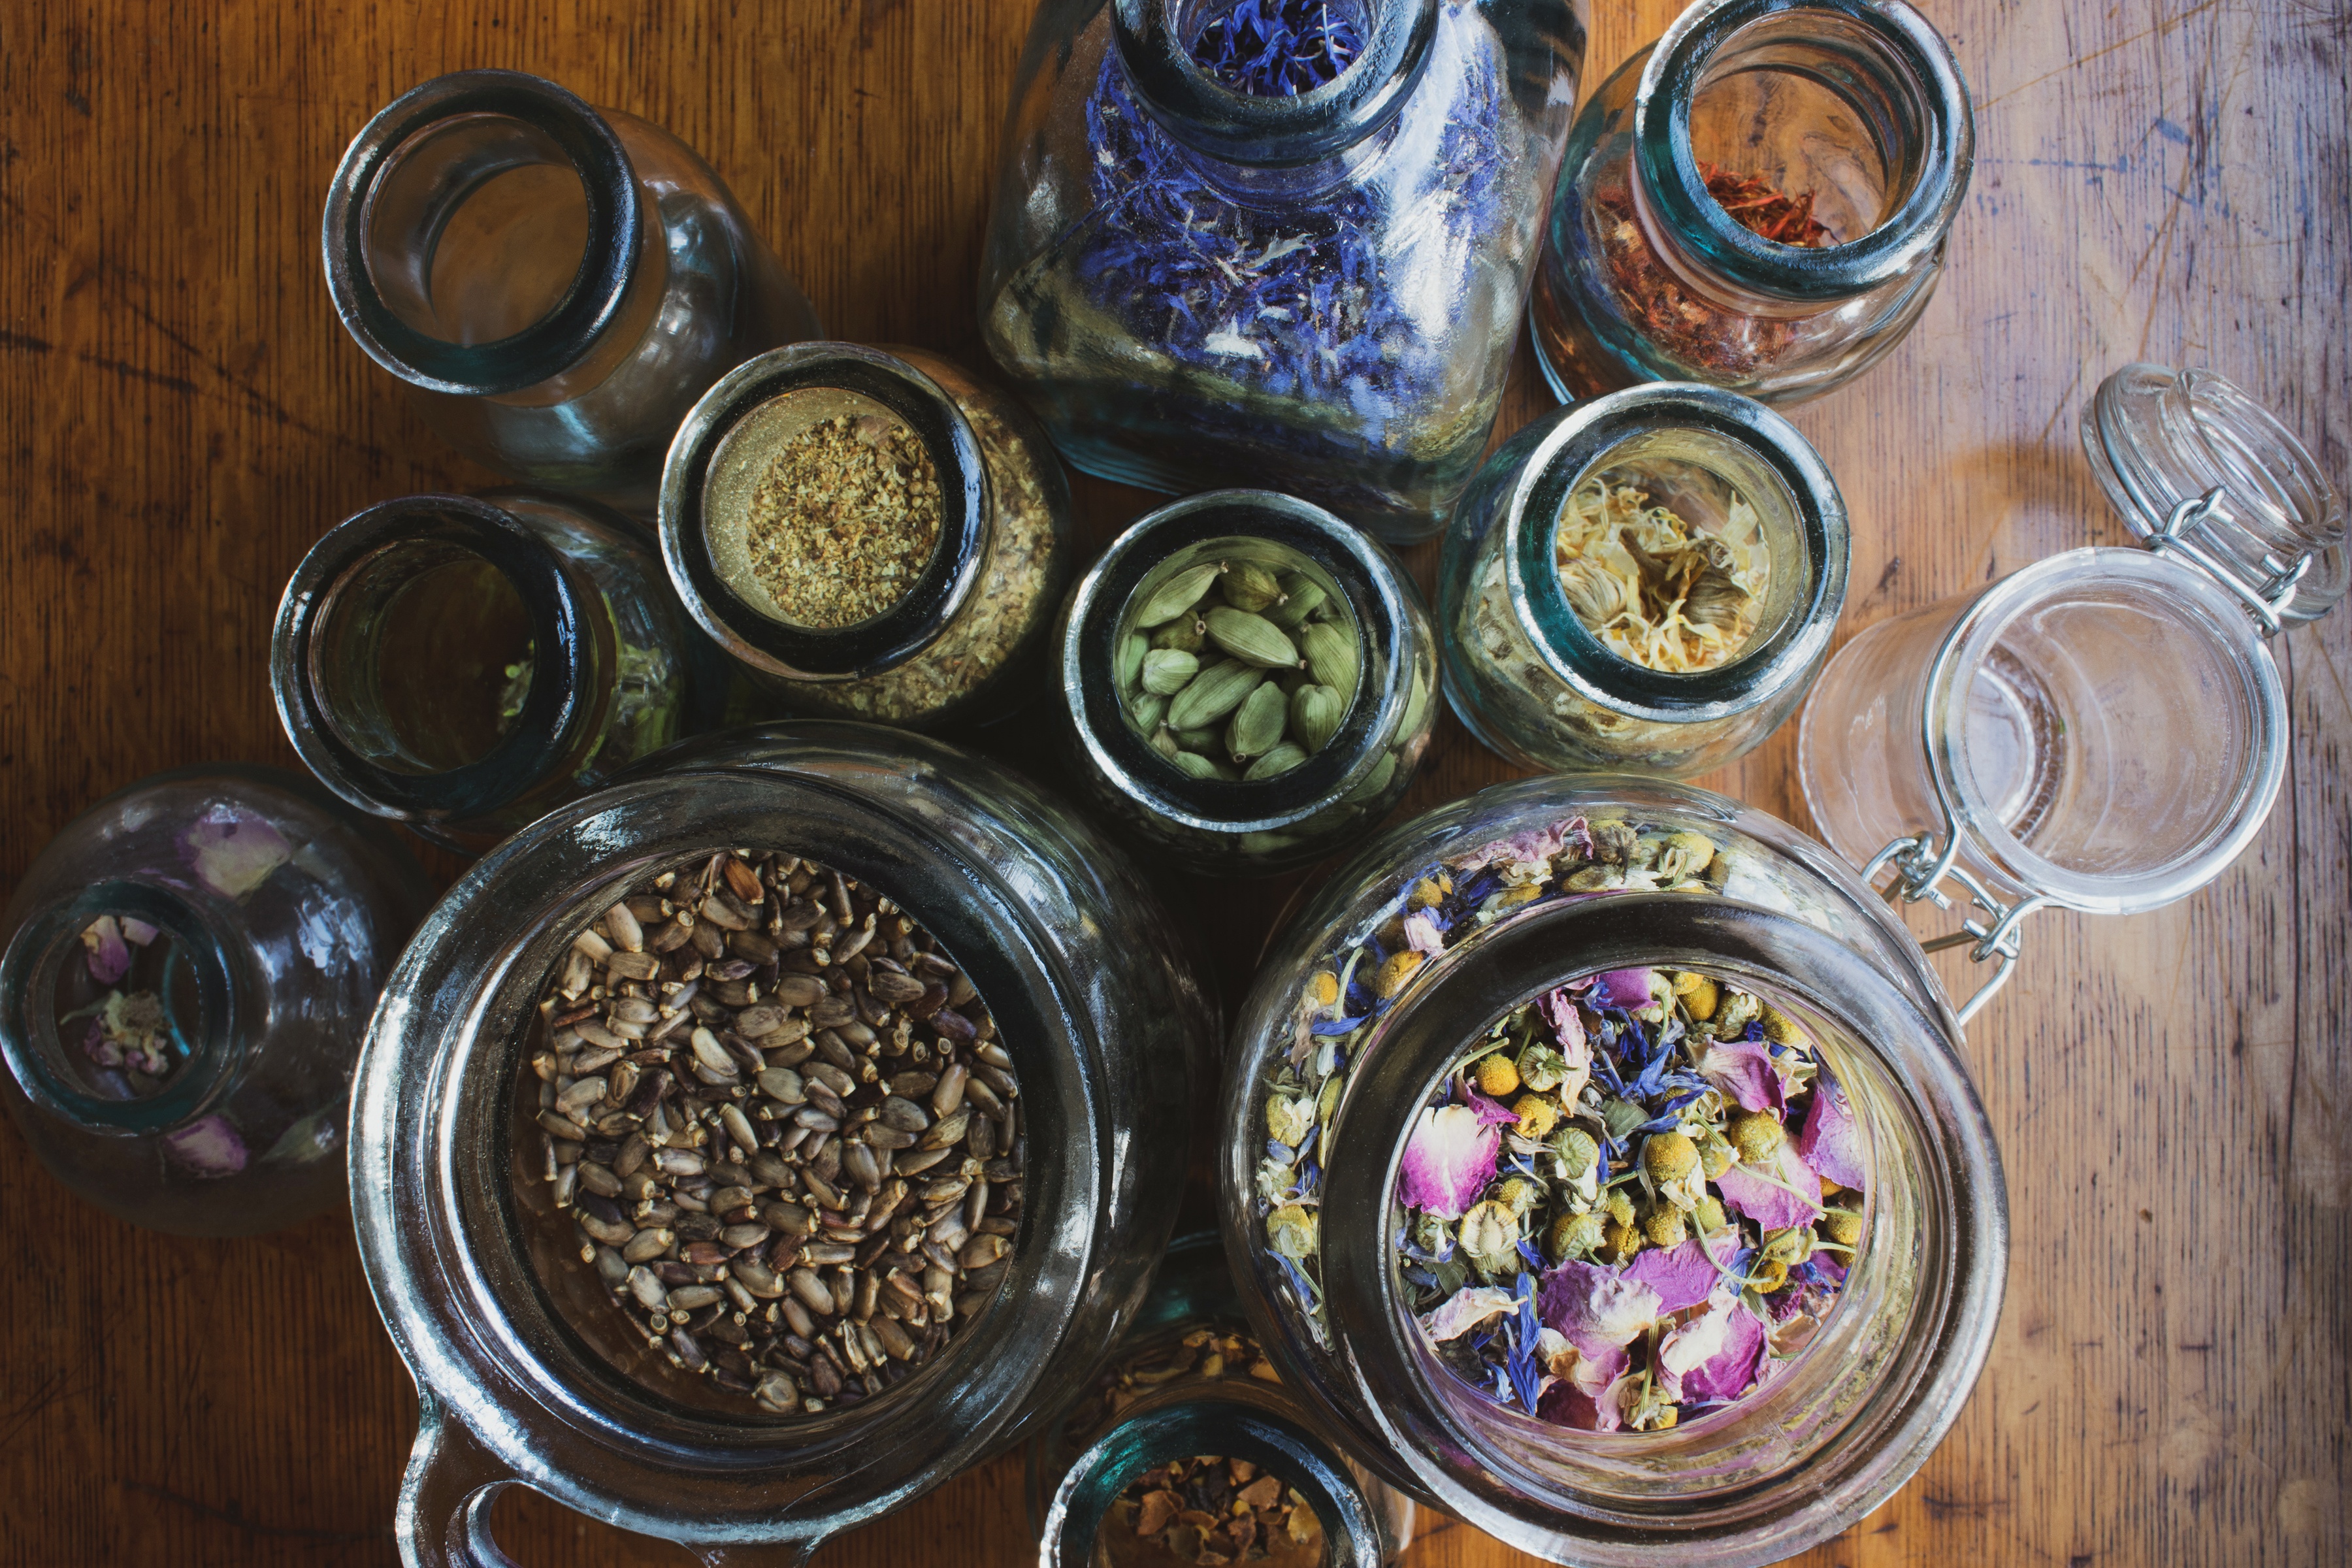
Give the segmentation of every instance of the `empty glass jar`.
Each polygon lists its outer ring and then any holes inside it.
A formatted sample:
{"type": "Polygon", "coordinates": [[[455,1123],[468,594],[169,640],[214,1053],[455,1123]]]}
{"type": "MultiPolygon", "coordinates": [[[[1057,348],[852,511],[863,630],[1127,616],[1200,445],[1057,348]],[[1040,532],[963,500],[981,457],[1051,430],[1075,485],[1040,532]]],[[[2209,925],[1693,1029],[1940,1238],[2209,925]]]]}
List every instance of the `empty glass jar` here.
{"type": "Polygon", "coordinates": [[[694,618],[751,677],[797,710],[922,728],[999,716],[1034,692],[1052,616],[1072,565],[1068,488],[1049,445],[1020,405],[940,357],[916,349],[806,343],[764,354],[730,374],[692,410],[670,453],[661,503],[661,542],[672,582],[694,618]],[[839,477],[840,463],[817,443],[829,425],[899,453],[908,496],[886,504],[839,477]]]}
{"type": "Polygon", "coordinates": [[[1582,0],[1090,0],[1041,7],[1016,77],[981,281],[981,319],[990,351],[1070,462],[1091,473],[1173,492],[1246,484],[1297,495],[1400,543],[1425,538],[1474,469],[1496,416],[1586,43],[1582,0]]]}
{"type": "Polygon", "coordinates": [[[597,110],[551,81],[509,70],[469,70],[439,77],[411,89],[378,113],[350,144],[331,186],[322,227],[330,293],[347,330],[370,357],[408,384],[428,421],[463,454],[514,479],[578,493],[649,519],[667,445],[688,407],[722,373],[761,350],[817,334],[812,309],[714,171],[668,132],[620,110],[597,110]]]}
{"type": "Polygon", "coordinates": [[[1143,837],[1199,870],[1254,875],[1311,862],[1383,817],[1404,795],[1425,751],[1434,714],[1435,645],[1419,593],[1385,549],[1320,508],[1273,492],[1228,490],[1191,497],[1147,515],[1118,536],[1073,591],[1058,628],[1059,690],[1076,768],[1105,807],[1143,837]],[[1273,651],[1257,650],[1222,623],[1250,620],[1273,651]],[[1153,605],[1183,584],[1181,613],[1156,615],[1153,605]],[[1247,597],[1237,584],[1254,576],[1265,592],[1247,597]],[[1256,778],[1273,752],[1286,767],[1256,778]],[[1254,718],[1266,721],[1264,734],[1243,737],[1254,718]],[[1227,596],[1264,612],[1238,614],[1227,596]]]}
{"type": "Polygon", "coordinates": [[[285,1226],[342,1201],[349,1090],[366,1024],[404,940],[430,900],[429,884],[388,828],[348,810],[308,780],[278,770],[217,765],[155,774],[110,796],[68,824],[30,865],[9,900],[0,961],[0,1096],[31,1149],[63,1184],[119,1218],[154,1229],[191,1236],[248,1236],[285,1226]]]}
{"type": "Polygon", "coordinates": [[[2284,625],[2323,616],[2346,592],[2345,519],[2339,496],[2294,435],[2221,375],[2136,363],[2107,378],[2083,412],[2081,437],[2110,500],[2147,548],[2091,547],[2060,552],[1962,595],[1867,628],[1832,658],[1801,721],[1797,765],[1809,806],[1826,841],[1873,878],[1893,868],[1905,899],[1948,902],[1938,884],[1949,876],[1971,906],[1962,931],[1938,945],[1967,943],[2005,980],[2018,952],[2018,921],[2042,905],[2116,913],[2149,910],[2191,893],[2221,873],[2261,829],[2284,778],[2289,731],[2284,683],[2267,643],[2284,625]]]}
{"type": "MultiPolygon", "coordinates": [[[[1884,1501],[1922,1464],[1958,1415],[1990,1347],[2006,1269],[2006,1203],[1997,1149],[1959,1053],[1959,1027],[1925,955],[1897,919],[1834,857],[1775,819],[1688,785],[1607,777],[1522,779],[1443,806],[1382,836],[1331,877],[1277,936],[1237,1017],[1221,1118],[1219,1184],[1227,1255],[1259,1337],[1322,1431],[1338,1436],[1390,1480],[1515,1547],[1557,1563],[1759,1564],[1780,1561],[1830,1538],[1884,1501]],[[1539,1417],[1454,1374],[1432,1350],[1402,1280],[1400,1171],[1422,1107],[1494,1024],[1567,983],[1656,963],[1702,971],[1769,1000],[1814,1044],[1851,1106],[1866,1199],[1852,1266],[1835,1306],[1748,1396],[1663,1431],[1587,1430],[1539,1417]]],[[[1550,1266],[1524,1248],[1505,1273],[1550,1266]]]]}
{"type": "Polygon", "coordinates": [[[1565,407],[1530,424],[1494,454],[1452,519],[1440,570],[1438,615],[1445,691],[1457,715],[1486,745],[1523,766],[1563,773],[1620,767],[1684,777],[1713,770],[1759,744],[1797,708],[1822,665],[1845,593],[1850,543],[1843,500],[1817,452],[1783,417],[1741,395],[1699,385],[1654,384],[1565,407]]]}
{"type": "MultiPolygon", "coordinates": [[[[1140,1306],[1173,1221],[1186,1156],[1180,1120],[1213,1020],[1159,903],[1122,856],[1066,810],[996,764],[943,743],[870,726],[817,722],[739,730],[684,743],[632,777],[550,813],[483,858],[425,922],[390,984],[361,1061],[352,1173],[362,1255],[386,1324],[420,1387],[420,1428],[395,1522],[407,1563],[498,1563],[486,1522],[496,1492],[520,1482],[588,1515],[691,1547],[706,1563],[800,1563],[820,1540],[906,1501],[1004,1444],[1084,1389],[1140,1306]],[[698,867],[740,847],[805,856],[884,897],[940,940],[983,999],[1019,1088],[1021,1216],[999,1289],[920,1370],[862,1402],[777,1416],[656,1354],[581,1256],[582,1234],[548,1199],[554,1152],[517,1085],[544,1028],[538,1004],[578,936],[624,892],[667,867],[698,867]]],[[[849,1030],[869,1069],[900,1071],[888,1037],[849,1030]]],[[[662,1169],[703,1167],[672,1129],[655,1157],[662,1169]]],[[[710,985],[765,983],[749,965],[696,978],[710,985]]],[[[782,1124],[764,1121],[762,1149],[790,1158],[782,1124]]],[[[845,965],[865,957],[844,932],[830,947],[845,965]]]]}
{"type": "Polygon", "coordinates": [[[1654,46],[1631,57],[1585,104],[1568,139],[1531,312],[1532,335],[1547,380],[1564,401],[1652,380],[1706,382],[1778,404],[1822,395],[1862,373],[1904,337],[1931,296],[1971,169],[1973,121],[1966,88],[1941,36],[1902,0],[1700,0],[1654,46]]]}

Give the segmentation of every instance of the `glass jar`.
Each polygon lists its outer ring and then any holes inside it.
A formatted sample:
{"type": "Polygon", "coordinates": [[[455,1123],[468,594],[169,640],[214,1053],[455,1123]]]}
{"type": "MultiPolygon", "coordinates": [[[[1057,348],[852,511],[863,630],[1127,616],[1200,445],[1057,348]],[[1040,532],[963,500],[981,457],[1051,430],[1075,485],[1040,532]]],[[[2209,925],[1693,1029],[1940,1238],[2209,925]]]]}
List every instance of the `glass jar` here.
{"type": "Polygon", "coordinates": [[[1108,1568],[1169,1560],[1144,1542],[1119,1500],[1132,1482],[1157,1466],[1202,1456],[1237,1459],[1273,1477],[1312,1521],[1265,1542],[1278,1568],[1329,1563],[1369,1568],[1393,1562],[1413,1540],[1415,1503],[1316,1435],[1307,1411],[1282,1384],[1252,1340],[1215,1232],[1179,1237],[1161,1264],[1150,1298],[1098,1384],[1057,1422],[1043,1426],[1029,1442],[1025,1479],[1032,1528],[1039,1534],[1043,1568],[1108,1568]]]}
{"type": "Polygon", "coordinates": [[[511,487],[472,497],[423,494],[376,504],[331,529],[298,565],[283,595],[272,637],[271,682],[281,721],[300,757],[338,796],[460,853],[477,854],[547,809],[600,784],[638,757],[719,721],[727,698],[728,667],[681,616],[645,529],[593,503],[511,487]]]}
{"type": "Polygon", "coordinates": [[[554,83],[516,71],[472,70],[438,77],[412,89],[378,112],[347,149],[329,192],[321,236],[328,285],[340,319],[368,356],[405,383],[427,421],[462,454],[511,478],[587,496],[650,519],[667,445],[688,409],[721,374],[759,351],[818,334],[811,307],[714,171],[668,132],[620,110],[593,109],[554,83]]]}
{"type": "MultiPolygon", "coordinates": [[[[1010,398],[929,352],[828,342],[801,344],[760,356],[724,377],[690,413],[671,450],[661,500],[661,541],[671,580],[693,617],[748,674],[799,710],[921,728],[999,716],[1034,689],[1051,616],[1072,567],[1070,495],[1057,461],[1033,420],[1010,398]],[[755,534],[763,482],[789,459],[796,439],[824,422],[845,418],[910,436],[934,474],[940,499],[936,543],[907,568],[913,580],[877,612],[841,625],[814,625],[805,610],[796,619],[762,582],[755,534]]],[[[825,538],[793,542],[824,569],[838,570],[856,552],[825,538]]]]}
{"type": "Polygon", "coordinates": [[[401,945],[432,898],[421,871],[386,826],[354,815],[308,780],[280,770],[216,765],[157,773],[112,795],[67,824],[28,867],[10,898],[0,959],[0,1096],[30,1148],[61,1184],[117,1217],[155,1230],[205,1237],[254,1235],[289,1226],[342,1201],[347,1100],[363,1029],[401,945]]]}
{"type": "Polygon", "coordinates": [[[1091,0],[1042,6],[1016,77],[981,281],[981,320],[990,351],[1072,464],[1098,476],[1177,493],[1238,483],[1299,495],[1396,543],[1425,539],[1475,468],[1496,416],[1586,43],[1583,0],[1091,0]]]}
{"type": "Polygon", "coordinates": [[[498,1563],[485,1524],[493,1494],[519,1481],[590,1516],[690,1546],[704,1563],[802,1562],[818,1541],[898,1505],[1021,1435],[1034,1414],[1060,1408],[1086,1385],[1141,1304],[1173,1221],[1187,1155],[1174,1129],[1213,1021],[1159,903],[1122,856],[1066,809],[992,762],[937,742],[868,726],[823,722],[732,731],[686,743],[598,795],[556,809],[481,859],[425,922],[390,984],[361,1061],[352,1172],[362,1255],[386,1324],[420,1387],[421,1424],[395,1524],[409,1563],[498,1563]],[[586,924],[653,870],[746,845],[804,852],[891,899],[953,952],[990,1009],[1019,1083],[1025,1150],[1022,1226],[1000,1291],[921,1371],[865,1402],[785,1422],[648,1357],[579,1256],[575,1228],[544,1199],[541,1139],[515,1088],[547,978],[586,924]]]}
{"type": "Polygon", "coordinates": [[[2285,624],[2316,619],[2344,595],[2347,578],[2344,510],[2335,489],[2293,433],[2223,376],[2134,363],[2105,381],[2084,411],[2080,437],[2110,500],[2147,548],[2084,547],[2050,556],[1969,593],[1866,628],[1832,658],[1800,725],[1798,776],[1822,837],[1874,880],[1891,868],[1903,899],[1950,904],[1939,883],[1949,876],[1970,903],[1961,931],[1932,945],[1972,944],[1972,957],[1998,965],[1968,1010],[1973,1012],[2011,972],[2022,917],[2044,904],[2094,912],[2135,913],[2183,898],[2220,876],[2261,830],[2284,778],[2290,730],[2283,680],[2267,642],[2285,624]]]}
{"type": "Polygon", "coordinates": [[[1955,1419],[1990,1351],[2006,1268],[2006,1203],[1997,1148],[1960,1056],[1957,1021],[1919,945],[1848,868],[1786,825],[1706,791],[1622,776],[1500,784],[1399,826],[1332,876],[1276,939],[1237,1018],[1221,1118],[1220,1195],[1228,1257],[1261,1340],[1317,1419],[1392,1481],[1515,1547],[1563,1564],[1770,1563],[1826,1540],[1883,1502],[1919,1467],[1955,1419]],[[1699,969],[1769,1000],[1817,1043],[1852,1108],[1867,1181],[1861,1244],[1836,1309],[1770,1382],[1727,1407],[1661,1432],[1577,1430],[1508,1407],[1443,1367],[1423,1339],[1401,1279],[1395,1210],[1402,1149],[1430,1091],[1497,1019],[1578,977],[1656,963],[1699,969]],[[1409,912],[1442,934],[1434,951],[1394,924],[1409,912]]]}
{"type": "Polygon", "coordinates": [[[1552,772],[1624,768],[1685,777],[1718,767],[1758,745],[1799,705],[1822,665],[1846,592],[1850,539],[1843,497],[1815,449],[1782,417],[1748,398],[1706,386],[1653,384],[1563,408],[1533,422],[1495,453],[1452,519],[1440,570],[1438,611],[1445,694],[1466,727],[1490,748],[1522,766],[1552,772]],[[1705,551],[1740,551],[1744,636],[1725,661],[1688,669],[1646,668],[1605,641],[1580,615],[1596,613],[1564,585],[1560,547],[1571,504],[1635,491],[1669,509],[1705,551]]]}
{"type": "MultiPolygon", "coordinates": [[[[1384,549],[1319,507],[1268,491],[1225,490],[1188,498],[1147,515],[1120,534],[1074,589],[1056,631],[1062,705],[1076,769],[1110,814],[1194,869],[1232,874],[1267,873],[1315,861],[1385,816],[1404,795],[1425,751],[1434,714],[1435,647],[1417,589],[1384,549]],[[1240,763],[1172,753],[1181,743],[1164,722],[1178,712],[1185,692],[1173,692],[1157,723],[1145,726],[1126,664],[1156,628],[1137,624],[1166,585],[1205,565],[1224,565],[1215,583],[1247,565],[1310,585],[1318,609],[1355,649],[1345,691],[1326,685],[1334,711],[1328,738],[1312,754],[1275,776],[1248,780],[1240,763]]],[[[1182,615],[1203,683],[1247,672],[1243,661],[1225,658],[1189,608],[1182,615]]],[[[1265,668],[1266,681],[1312,684],[1328,672],[1328,649],[1313,645],[1314,667],[1265,668]]],[[[1238,694],[1203,720],[1222,749],[1233,737],[1238,694]]],[[[1283,645],[1295,654],[1304,644],[1305,625],[1288,625],[1283,645]]],[[[1300,722],[1294,691],[1285,731],[1296,745],[1300,722]]],[[[1288,595],[1266,610],[1288,621],[1288,595]]]]}
{"type": "Polygon", "coordinates": [[[1563,402],[1654,380],[1705,382],[1779,404],[1818,395],[1860,374],[1903,339],[1931,297],[1971,169],[1973,137],[1969,95],[1947,45],[1932,26],[1901,0],[1699,0],[1654,46],[1631,57],[1584,105],[1568,139],[1531,311],[1531,334],[1545,377],[1563,402]]]}

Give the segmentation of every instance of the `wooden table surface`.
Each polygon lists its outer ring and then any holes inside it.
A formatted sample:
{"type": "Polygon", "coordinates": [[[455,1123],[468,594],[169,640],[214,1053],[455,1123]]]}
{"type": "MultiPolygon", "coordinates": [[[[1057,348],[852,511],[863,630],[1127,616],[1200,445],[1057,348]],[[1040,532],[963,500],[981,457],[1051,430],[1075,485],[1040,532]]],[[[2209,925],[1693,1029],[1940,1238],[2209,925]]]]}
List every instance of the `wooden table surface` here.
{"type": "MultiPolygon", "coordinates": [[[[57,827],[95,798],[154,769],[219,758],[292,763],[265,685],[269,618],[289,570],[324,527],[377,499],[488,480],[446,455],[334,321],[317,260],[322,191],[344,143],[376,108],[425,78],[467,66],[522,68],[672,127],[719,168],[840,337],[934,346],[978,362],[972,287],[1005,96],[1031,0],[793,0],[718,7],[553,0],[347,5],[343,5],[0,6],[0,872],[13,879],[57,827]]],[[[2008,1298],[1989,1368],[1948,1441],[1899,1496],[1809,1563],[2234,1564],[2344,1562],[2352,1352],[2352,609],[2282,639],[2296,733],[2287,787],[2255,847],[2198,898],[2131,920],[2034,916],[2020,980],[1970,1029],[1969,1057],[2007,1156],[2014,1237],[2008,1298]]],[[[1859,384],[1793,413],[1841,479],[1855,524],[1847,634],[2069,546],[2124,539],[2075,445],[2077,408],[2105,374],[2134,359],[2218,367],[2278,411],[2346,479],[2351,16],[2338,0],[1927,0],[1976,91],[1979,161],[1941,291],[1912,339],[1859,384]]],[[[260,1241],[202,1244],[136,1232],[54,1186],[12,1131],[0,1132],[0,1237],[12,1310],[0,1362],[0,1563],[383,1564],[415,1402],[377,1322],[342,1212],[260,1241]]],[[[822,1551],[824,1564],[1013,1563],[1032,1549],[1009,1457],[822,1551]]],[[[515,1490],[499,1507],[501,1535],[526,1565],[684,1563],[677,1548],[619,1534],[515,1490]]],[[[1180,889],[1217,916],[1223,984],[1239,986],[1280,888],[1180,889]]],[[[1801,823],[1790,727],[1714,784],[1801,823]]],[[[1410,805],[1423,807],[1507,774],[1448,718],[1410,805]]],[[[1604,3],[1586,86],[1672,20],[1673,0],[1604,3]]],[[[1464,1525],[1443,1525],[1407,1559],[1424,1567],[1498,1563],[1512,1555],[1464,1525]]],[[[1096,542],[1146,504],[1140,494],[1087,483],[1080,492],[1096,542]]],[[[1506,429],[1545,405],[1523,346],[1506,429]]]]}

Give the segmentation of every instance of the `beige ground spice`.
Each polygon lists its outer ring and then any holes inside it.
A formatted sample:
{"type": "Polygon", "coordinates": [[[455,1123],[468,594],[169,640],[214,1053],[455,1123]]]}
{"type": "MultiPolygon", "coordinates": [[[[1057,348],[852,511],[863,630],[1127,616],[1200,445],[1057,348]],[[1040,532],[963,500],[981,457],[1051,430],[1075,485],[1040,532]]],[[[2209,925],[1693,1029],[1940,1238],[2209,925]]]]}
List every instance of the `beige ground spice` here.
{"type": "Polygon", "coordinates": [[[824,631],[854,625],[887,612],[913,588],[937,545],[941,529],[941,491],[935,466],[920,440],[907,426],[881,415],[839,416],[811,426],[779,450],[756,485],[750,504],[745,542],[753,575],[788,621],[824,631]]]}

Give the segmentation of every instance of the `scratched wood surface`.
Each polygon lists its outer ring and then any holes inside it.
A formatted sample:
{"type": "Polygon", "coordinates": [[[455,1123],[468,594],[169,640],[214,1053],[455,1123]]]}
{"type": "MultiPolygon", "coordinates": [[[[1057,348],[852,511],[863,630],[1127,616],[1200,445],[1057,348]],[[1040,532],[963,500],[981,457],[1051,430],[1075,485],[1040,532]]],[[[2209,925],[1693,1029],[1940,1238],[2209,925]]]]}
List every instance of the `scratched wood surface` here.
{"type": "MultiPolygon", "coordinates": [[[[0,874],[13,879],[62,821],[149,770],[221,757],[290,763],[264,683],[268,618],[287,572],[323,527],[381,497],[486,481],[446,455],[333,321],[316,258],[321,191],[346,139],[396,92],[447,68],[526,68],[674,128],[719,168],[841,337],[925,344],[976,357],[971,292],[1002,112],[1029,0],[805,0],[722,7],[557,1],[336,5],[8,5],[0,15],[0,874]]],[[[2343,1562],[2352,1366],[2351,873],[2352,610],[2284,639],[2297,737],[2288,788],[2255,847],[2201,897],[2128,921],[2036,916],[2020,982],[1971,1030],[1970,1057],[2006,1153],[2016,1235],[2008,1299],[1989,1369],[1950,1439],[1896,1500],[1808,1562],[1863,1568],[1937,1563],[2225,1565],[2343,1562]]],[[[1912,340],[1860,384],[1795,414],[1841,479],[1856,522],[1849,633],[2064,547],[2122,539],[2074,445],[2077,407],[2103,374],[2134,358],[2217,366],[2280,411],[2346,479],[2351,25],[2340,0],[1927,0],[1977,93],[1979,160],[1942,290],[1912,340]]],[[[390,1564],[390,1515],[415,1413],[409,1383],[378,1327],[342,1214],[252,1243],[198,1245],[134,1232],[52,1186],[13,1132],[0,1133],[0,1248],[13,1310],[0,1346],[0,1563],[390,1564]]],[[[1029,1552],[1015,1458],[1003,1458],[821,1553],[826,1564],[1011,1563],[1029,1552]]],[[[521,1563],[658,1563],[685,1558],[510,1492],[499,1528],[521,1563]]],[[[1206,887],[1178,893],[1214,910],[1222,979],[1236,987],[1283,889],[1206,887]]],[[[1791,728],[1715,784],[1800,822],[1791,728]]],[[[1594,23],[1591,82],[1672,19],[1670,0],[1611,1],[1594,23]]],[[[1412,807],[1505,775],[1449,719],[1412,807]]],[[[1510,1556],[1467,1527],[1444,1526],[1412,1552],[1420,1568],[1472,1568],[1510,1556]]],[[[1136,494],[1088,484],[1081,491],[1096,540],[1139,510],[1136,494]]],[[[1541,406],[1523,351],[1507,426],[1541,406]]]]}

